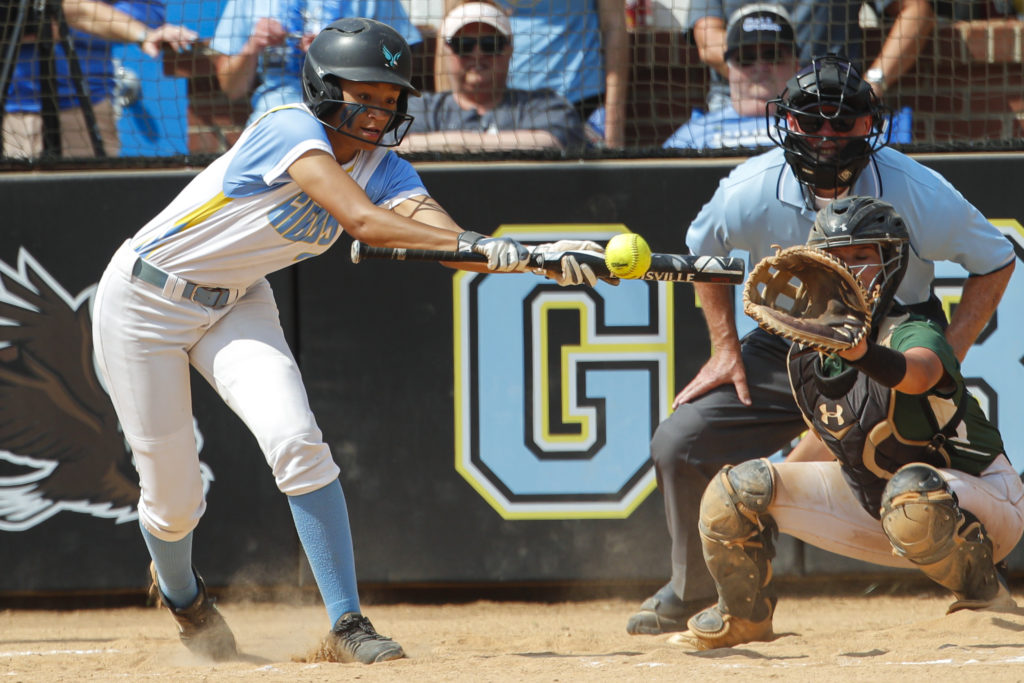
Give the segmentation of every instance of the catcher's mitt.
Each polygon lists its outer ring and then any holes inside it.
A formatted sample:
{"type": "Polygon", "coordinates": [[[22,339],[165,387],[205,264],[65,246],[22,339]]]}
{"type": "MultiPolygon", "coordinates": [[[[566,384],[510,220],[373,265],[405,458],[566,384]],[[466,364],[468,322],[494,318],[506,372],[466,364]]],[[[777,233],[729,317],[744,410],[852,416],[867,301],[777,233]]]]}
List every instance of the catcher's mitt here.
{"type": "Polygon", "coordinates": [[[776,253],[761,260],[751,272],[743,291],[744,312],[756,320],[763,329],[816,350],[831,353],[854,347],[867,335],[871,324],[871,307],[868,295],[846,264],[824,251],[800,245],[781,250],[775,245],[776,253]]]}

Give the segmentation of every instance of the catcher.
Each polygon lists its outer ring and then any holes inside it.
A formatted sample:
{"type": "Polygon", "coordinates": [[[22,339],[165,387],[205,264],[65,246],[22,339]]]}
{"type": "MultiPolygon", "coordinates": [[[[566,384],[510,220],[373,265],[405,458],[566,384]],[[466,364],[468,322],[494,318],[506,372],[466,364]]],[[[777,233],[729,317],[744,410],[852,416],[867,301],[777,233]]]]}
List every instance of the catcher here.
{"type": "Polygon", "coordinates": [[[1000,434],[967,390],[952,348],[935,322],[908,313],[893,299],[908,264],[909,239],[905,224],[890,204],[874,198],[852,197],[836,200],[818,212],[807,243],[767,257],[754,268],[744,291],[744,309],[767,331],[794,340],[787,361],[793,394],[809,427],[830,449],[835,461],[772,463],[762,458],[723,468],[712,480],[701,499],[699,529],[705,560],[718,590],[718,603],[696,614],[671,642],[703,650],[771,639],[775,602],[770,565],[776,533],[783,532],[831,552],[881,565],[916,568],[956,596],[948,611],[1015,606],[997,564],[1011,552],[1024,530],[1024,486],[1005,455],[1000,434]]]}

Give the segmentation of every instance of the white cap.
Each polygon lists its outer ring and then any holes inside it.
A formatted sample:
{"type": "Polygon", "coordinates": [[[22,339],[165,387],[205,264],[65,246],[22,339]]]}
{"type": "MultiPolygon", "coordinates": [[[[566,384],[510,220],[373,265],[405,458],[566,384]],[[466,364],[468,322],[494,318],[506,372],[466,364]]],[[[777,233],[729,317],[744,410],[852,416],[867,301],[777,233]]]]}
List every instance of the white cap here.
{"type": "Polygon", "coordinates": [[[442,37],[446,41],[451,40],[457,32],[467,25],[478,23],[490,25],[503,35],[511,38],[512,32],[508,16],[495,6],[490,4],[478,2],[470,2],[455,7],[444,19],[441,28],[442,37]]]}

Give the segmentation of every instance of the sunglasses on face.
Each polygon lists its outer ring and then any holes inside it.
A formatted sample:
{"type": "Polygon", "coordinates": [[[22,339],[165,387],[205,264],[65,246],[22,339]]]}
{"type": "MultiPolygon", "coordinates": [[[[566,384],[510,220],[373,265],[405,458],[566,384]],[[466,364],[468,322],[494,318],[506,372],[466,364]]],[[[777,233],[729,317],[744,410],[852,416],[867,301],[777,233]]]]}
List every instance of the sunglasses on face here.
{"type": "Polygon", "coordinates": [[[507,47],[509,42],[507,37],[500,35],[491,35],[487,36],[471,36],[455,37],[446,42],[455,54],[461,57],[469,55],[479,46],[481,54],[492,55],[503,53],[507,47]]]}
{"type": "Polygon", "coordinates": [[[833,131],[840,133],[850,132],[856,124],[860,116],[847,115],[842,115],[834,117],[824,115],[820,113],[794,113],[793,115],[801,131],[812,134],[819,132],[822,128],[825,122],[828,121],[833,131]]]}
{"type": "Polygon", "coordinates": [[[794,54],[791,48],[783,45],[764,44],[760,45],[746,45],[739,48],[733,59],[739,67],[747,67],[759,62],[778,63],[785,60],[791,60],[794,54]]]}

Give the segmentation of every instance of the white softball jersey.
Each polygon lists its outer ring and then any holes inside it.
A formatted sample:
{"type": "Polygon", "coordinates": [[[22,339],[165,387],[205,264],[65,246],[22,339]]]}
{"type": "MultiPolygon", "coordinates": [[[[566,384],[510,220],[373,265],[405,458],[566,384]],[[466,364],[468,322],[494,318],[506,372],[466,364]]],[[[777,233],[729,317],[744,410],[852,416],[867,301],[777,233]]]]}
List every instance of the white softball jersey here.
{"type": "MultiPolygon", "coordinates": [[[[333,154],[324,127],[304,104],[294,104],[273,109],[248,127],[230,150],[197,175],[162,212],[150,221],[130,240],[133,250],[154,266],[192,282],[206,286],[245,290],[265,275],[326,251],[338,238],[342,229],[334,217],[308,197],[288,175],[287,168],[308,150],[320,150],[333,154]]],[[[343,167],[376,205],[390,208],[410,197],[429,194],[411,165],[386,148],[376,148],[369,152],[361,152],[343,167]]]]}

